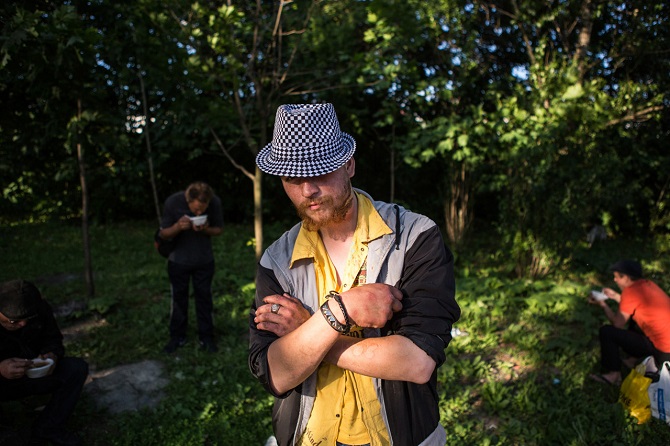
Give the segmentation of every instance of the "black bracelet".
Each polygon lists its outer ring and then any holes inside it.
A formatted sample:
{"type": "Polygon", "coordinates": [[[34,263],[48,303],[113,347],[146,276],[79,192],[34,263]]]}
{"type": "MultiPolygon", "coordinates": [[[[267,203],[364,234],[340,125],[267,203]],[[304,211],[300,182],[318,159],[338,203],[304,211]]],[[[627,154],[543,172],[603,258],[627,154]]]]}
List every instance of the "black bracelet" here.
{"type": "Polygon", "coordinates": [[[329,307],[329,300],[327,300],[321,306],[320,308],[323,315],[326,320],[333,329],[343,334],[349,333],[351,326],[350,324],[342,325],[332,313],[329,307]]]}
{"type": "Polygon", "coordinates": [[[345,321],[345,325],[350,326],[352,325],[347,311],[343,303],[340,295],[337,291],[331,290],[326,297],[326,299],[334,299],[338,304],[344,317],[345,321]]]}

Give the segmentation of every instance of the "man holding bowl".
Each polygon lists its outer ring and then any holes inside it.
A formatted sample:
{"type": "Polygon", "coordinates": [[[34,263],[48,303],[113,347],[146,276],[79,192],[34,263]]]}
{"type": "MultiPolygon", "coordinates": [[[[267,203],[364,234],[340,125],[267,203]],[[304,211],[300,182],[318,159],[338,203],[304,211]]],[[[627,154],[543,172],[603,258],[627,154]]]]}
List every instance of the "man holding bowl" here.
{"type": "Polygon", "coordinates": [[[51,307],[42,297],[40,292],[32,283],[22,280],[11,280],[0,285],[0,401],[18,400],[33,395],[51,394],[51,398],[33,425],[33,436],[38,439],[47,440],[56,445],[80,445],[81,441],[76,435],[65,430],[65,424],[73,412],[88,374],[88,365],[82,358],[64,357],[63,336],[57,324],[51,307]]]}

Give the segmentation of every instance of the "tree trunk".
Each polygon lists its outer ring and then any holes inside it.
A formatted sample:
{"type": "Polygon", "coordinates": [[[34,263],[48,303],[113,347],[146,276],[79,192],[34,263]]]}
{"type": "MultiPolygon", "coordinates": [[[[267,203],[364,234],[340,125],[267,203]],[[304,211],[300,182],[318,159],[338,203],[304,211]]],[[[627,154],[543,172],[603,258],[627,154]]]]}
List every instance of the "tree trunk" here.
{"type": "Polygon", "coordinates": [[[143,130],[144,133],[147,151],[147,157],[149,169],[151,186],[152,188],[154,202],[156,214],[159,225],[161,220],[160,203],[158,197],[152,155],[152,149],[149,130],[149,124],[150,120],[148,114],[148,110],[146,92],[141,71],[138,71],[137,75],[139,79],[141,90],[145,124],[143,130]]]}
{"type": "Polygon", "coordinates": [[[77,100],[78,109],[78,121],[76,129],[76,144],[82,195],[82,232],[84,253],[85,265],[85,278],[87,286],[87,300],[95,296],[94,286],[90,242],[88,214],[89,216],[89,201],[86,177],[86,172],[82,145],[80,141],[80,130],[82,116],[81,103],[81,98],[77,100]]]}
{"type": "Polygon", "coordinates": [[[574,55],[574,61],[576,62],[579,72],[579,81],[582,82],[588,69],[587,60],[587,50],[590,43],[593,24],[592,13],[593,15],[591,0],[583,0],[580,9],[580,15],[581,25],[578,37],[578,41],[574,55]]]}
{"type": "Polygon", "coordinates": [[[452,246],[458,246],[463,239],[473,219],[473,216],[470,210],[471,205],[470,200],[470,176],[467,171],[465,164],[461,164],[460,168],[456,168],[450,172],[450,176],[448,188],[449,195],[444,204],[444,212],[446,227],[447,238],[452,246]]]}
{"type": "Polygon", "coordinates": [[[259,261],[263,252],[263,228],[262,205],[262,173],[256,165],[254,180],[253,179],[254,195],[254,233],[256,242],[255,247],[255,252],[256,260],[259,261]]]}

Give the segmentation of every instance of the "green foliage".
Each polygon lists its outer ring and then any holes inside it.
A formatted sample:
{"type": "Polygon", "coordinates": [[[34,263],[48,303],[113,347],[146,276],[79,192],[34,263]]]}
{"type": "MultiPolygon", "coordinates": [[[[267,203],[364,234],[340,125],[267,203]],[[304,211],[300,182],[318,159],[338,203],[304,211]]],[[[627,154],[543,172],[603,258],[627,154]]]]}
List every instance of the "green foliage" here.
{"type": "MultiPolygon", "coordinates": [[[[9,2],[0,4],[0,95],[5,112],[0,117],[0,220],[7,223],[79,217],[82,197],[75,151],[80,143],[87,169],[91,220],[100,223],[152,216],[149,162],[154,166],[158,202],[194,179],[203,179],[227,194],[224,211],[242,222],[254,214],[251,187],[213,142],[213,130],[238,164],[251,173],[256,152],[271,138],[273,112],[279,103],[335,101],[343,128],[357,138],[358,180],[379,198],[388,196],[424,211],[447,228],[446,234],[457,246],[478,217],[495,224],[515,257],[517,274],[533,277],[545,274],[547,266],[561,265],[588,227],[602,220],[610,234],[663,233],[670,227],[668,180],[670,158],[666,149],[670,58],[663,57],[669,41],[668,4],[629,2],[536,2],[528,0],[491,5],[466,0],[356,1],[229,2],[135,1],[9,2]]],[[[273,219],[286,212],[281,189],[268,188],[263,213],[273,219]]]]}

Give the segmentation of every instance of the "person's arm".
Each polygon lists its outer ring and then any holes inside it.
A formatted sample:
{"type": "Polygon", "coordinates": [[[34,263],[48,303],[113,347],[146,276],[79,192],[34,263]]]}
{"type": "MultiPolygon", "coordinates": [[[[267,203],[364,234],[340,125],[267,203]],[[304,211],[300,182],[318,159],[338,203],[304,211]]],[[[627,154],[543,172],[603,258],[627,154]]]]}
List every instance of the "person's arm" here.
{"type": "MultiPolygon", "coordinates": [[[[338,336],[323,359],[339,366],[366,375],[384,379],[392,379],[416,382],[424,382],[428,380],[436,363],[422,350],[406,338],[399,336],[392,336],[362,340],[347,336],[338,336]]],[[[273,295],[264,299],[265,304],[256,311],[255,321],[259,329],[271,331],[280,337],[292,332],[312,317],[298,299],[285,294],[283,296],[273,295]],[[276,314],[271,312],[271,304],[280,304],[279,310],[276,314]]],[[[334,302],[328,306],[339,321],[343,322],[344,318],[338,305],[334,302]]],[[[344,293],[343,303],[352,297],[351,292],[348,298],[344,293]]],[[[362,288],[357,291],[362,293],[371,289],[362,288]]],[[[318,319],[324,319],[319,310],[318,319]]],[[[321,361],[315,362],[317,366],[321,361]]],[[[356,319],[350,314],[351,319],[356,319]]],[[[349,311],[345,302],[345,308],[349,311]]]]}
{"type": "Polygon", "coordinates": [[[214,196],[211,201],[207,210],[208,218],[205,225],[198,227],[192,227],[196,231],[201,231],[205,234],[212,237],[218,236],[222,233],[223,221],[223,215],[221,201],[218,196],[214,196]]]}
{"type": "Polygon", "coordinates": [[[436,366],[436,362],[424,351],[406,337],[398,335],[361,339],[342,336],[326,355],[325,360],[340,367],[360,374],[382,379],[414,382],[420,384],[428,382],[436,366]]]}
{"type": "MultiPolygon", "coordinates": [[[[413,246],[406,254],[405,265],[406,276],[400,281],[407,296],[403,300],[403,308],[393,319],[391,326],[399,334],[361,340],[345,336],[338,337],[323,358],[327,361],[349,370],[373,377],[392,380],[400,380],[421,383],[427,382],[438,364],[444,361],[444,349],[449,341],[451,327],[461,314],[454,298],[453,258],[443,243],[438,229],[434,228],[421,235],[413,246]]],[[[281,296],[268,296],[256,312],[256,321],[259,327],[281,336],[293,330],[288,320],[292,314],[298,314],[297,309],[281,308],[278,315],[270,315],[270,304],[275,303],[286,305],[291,303],[281,296]]],[[[367,320],[360,320],[355,308],[351,309],[361,297],[354,294],[366,292],[366,286],[354,288],[340,295],[350,316],[360,326],[371,326],[367,320]]],[[[334,303],[329,307],[338,320],[344,321],[338,306],[334,303]]],[[[375,314],[385,309],[381,308],[371,313],[375,314]]]]}
{"type": "Polygon", "coordinates": [[[607,287],[602,289],[602,292],[609,298],[617,302],[618,303],[620,303],[621,296],[620,293],[619,293],[612,289],[607,287]]]}
{"type": "MultiPolygon", "coordinates": [[[[589,296],[588,301],[590,303],[599,306],[603,309],[605,315],[612,325],[618,328],[624,328],[631,316],[631,314],[621,311],[620,307],[616,310],[614,310],[608,305],[606,300],[599,301],[589,296]]],[[[603,288],[602,292],[610,299],[615,300],[620,306],[621,300],[621,294],[610,288],[603,288]]]]}
{"type": "Polygon", "coordinates": [[[162,238],[168,240],[172,239],[176,236],[183,231],[188,230],[192,228],[192,223],[190,219],[187,215],[183,215],[182,217],[170,226],[161,229],[159,235],[162,238]]]}
{"type": "Polygon", "coordinates": [[[453,257],[445,245],[436,225],[419,234],[405,254],[403,273],[397,286],[403,293],[402,308],[382,331],[382,337],[362,339],[342,338],[331,350],[325,359],[343,368],[362,374],[378,378],[412,382],[422,384],[429,380],[437,367],[445,361],[444,350],[451,338],[451,325],[460,317],[460,310],[455,300],[455,281],[453,271],[453,257]]]}
{"type": "MultiPolygon", "coordinates": [[[[319,309],[311,316],[298,299],[289,296],[284,293],[273,271],[259,264],[257,275],[257,295],[250,312],[250,334],[249,367],[253,374],[266,389],[275,396],[281,397],[302,383],[319,365],[329,350],[342,335],[330,326],[319,309]],[[271,313],[271,306],[274,302],[282,305],[277,314],[271,313]]],[[[343,301],[353,297],[355,302],[347,307],[350,317],[362,325],[382,327],[394,312],[400,309],[402,296],[399,290],[384,284],[371,284],[358,287],[341,294],[343,301]]],[[[336,302],[330,302],[329,307],[340,323],[344,321],[336,302]]]]}
{"type": "Polygon", "coordinates": [[[7,379],[19,379],[24,376],[26,371],[31,367],[32,361],[28,359],[18,358],[8,358],[0,362],[0,377],[7,379]]]}
{"type": "Polygon", "coordinates": [[[631,315],[627,313],[621,312],[620,309],[614,310],[604,301],[596,301],[599,306],[603,309],[605,315],[612,325],[618,328],[624,328],[631,315]]]}
{"type": "MultiPolygon", "coordinates": [[[[307,321],[291,332],[273,342],[268,349],[268,363],[270,371],[270,384],[276,393],[284,393],[296,387],[315,371],[328,352],[343,335],[331,327],[319,309],[307,321]]],[[[383,284],[367,284],[348,290],[340,295],[349,315],[360,327],[382,328],[397,310],[401,309],[402,294],[396,288],[383,284]]],[[[328,307],[341,324],[345,321],[337,304],[331,299],[328,307]]],[[[368,358],[359,358],[358,360],[371,360],[368,358]]]]}
{"type": "Polygon", "coordinates": [[[221,234],[222,232],[222,228],[220,227],[213,227],[208,225],[207,224],[203,230],[202,230],[206,235],[211,236],[217,236],[221,234]]]}

